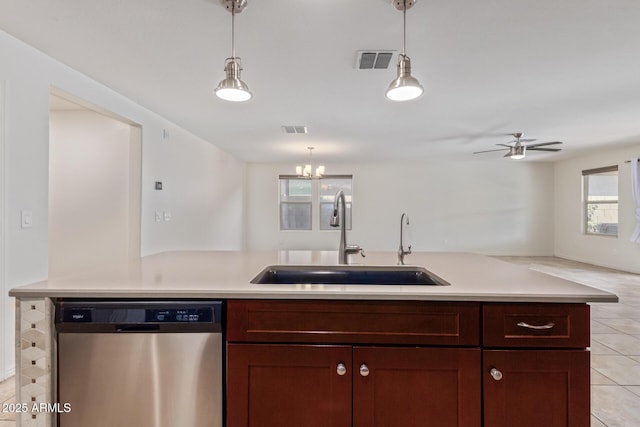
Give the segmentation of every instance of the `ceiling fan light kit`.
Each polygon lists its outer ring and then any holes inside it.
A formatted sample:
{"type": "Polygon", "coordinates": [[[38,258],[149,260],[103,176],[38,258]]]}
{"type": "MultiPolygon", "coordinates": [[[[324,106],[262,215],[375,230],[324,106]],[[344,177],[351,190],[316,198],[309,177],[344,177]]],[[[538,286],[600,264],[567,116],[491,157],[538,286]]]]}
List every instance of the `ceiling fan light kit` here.
{"type": "Polygon", "coordinates": [[[526,146],[520,145],[519,146],[515,146],[510,148],[509,153],[504,157],[509,157],[514,160],[519,160],[525,158],[526,150],[526,146]]]}
{"type": "Polygon", "coordinates": [[[235,56],[235,14],[241,12],[247,5],[247,0],[224,0],[223,3],[226,9],[230,11],[232,16],[232,48],[231,57],[226,59],[225,64],[225,69],[226,77],[219,84],[214,91],[217,97],[226,101],[239,102],[247,101],[252,98],[252,94],[246,84],[242,80],[240,75],[242,70],[240,58],[235,56]]]}
{"type": "Polygon", "coordinates": [[[411,75],[411,64],[410,59],[406,54],[406,10],[410,8],[415,4],[415,0],[393,0],[395,8],[403,12],[403,48],[402,53],[398,55],[397,74],[397,78],[392,81],[386,92],[386,97],[393,101],[405,101],[417,98],[423,94],[424,89],[417,79],[411,75]]]}
{"type": "Polygon", "coordinates": [[[498,149],[478,151],[472,154],[477,154],[490,152],[503,151],[507,150],[508,152],[503,156],[516,160],[524,159],[526,155],[527,151],[538,151],[557,152],[562,150],[559,148],[540,148],[543,147],[549,147],[547,146],[562,144],[562,141],[557,141],[533,144],[526,145],[522,142],[532,142],[537,139],[522,139],[523,132],[519,132],[517,133],[507,134],[515,137],[514,145],[500,144],[495,144],[500,146],[507,147],[498,149]]]}

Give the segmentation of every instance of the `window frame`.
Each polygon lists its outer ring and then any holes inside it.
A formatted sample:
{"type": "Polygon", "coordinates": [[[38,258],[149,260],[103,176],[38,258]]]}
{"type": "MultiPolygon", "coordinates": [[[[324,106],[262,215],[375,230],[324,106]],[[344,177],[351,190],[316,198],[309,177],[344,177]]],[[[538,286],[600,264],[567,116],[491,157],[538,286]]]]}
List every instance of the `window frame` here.
{"type": "Polygon", "coordinates": [[[619,217],[616,223],[616,229],[615,234],[592,231],[588,230],[589,222],[589,206],[591,205],[614,204],[619,206],[619,180],[618,183],[618,187],[616,190],[616,199],[589,200],[589,191],[588,178],[591,176],[611,172],[616,172],[616,178],[620,178],[618,174],[619,170],[618,165],[614,165],[604,167],[582,170],[582,233],[589,236],[601,236],[617,238],[618,236],[619,217]]]}

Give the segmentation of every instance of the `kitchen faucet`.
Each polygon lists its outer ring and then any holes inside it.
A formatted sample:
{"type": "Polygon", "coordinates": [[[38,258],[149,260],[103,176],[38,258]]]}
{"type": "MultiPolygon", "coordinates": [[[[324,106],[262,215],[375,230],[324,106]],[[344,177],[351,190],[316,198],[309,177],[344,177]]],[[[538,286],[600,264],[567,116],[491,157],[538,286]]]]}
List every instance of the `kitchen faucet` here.
{"type": "Polygon", "coordinates": [[[406,225],[409,225],[409,218],[406,213],[402,213],[400,223],[400,243],[399,248],[397,253],[398,257],[398,265],[404,265],[404,256],[410,254],[411,254],[411,245],[409,245],[407,251],[404,250],[403,239],[403,227],[405,223],[405,217],[406,219],[406,225]]]}
{"type": "Polygon", "coordinates": [[[363,257],[366,256],[363,249],[357,245],[348,245],[346,239],[346,206],[344,192],[340,189],[335,196],[332,216],[329,224],[333,227],[340,227],[340,236],[338,260],[339,264],[348,264],[348,255],[360,252],[363,257]],[[340,216],[338,213],[338,208],[340,204],[340,216]]]}

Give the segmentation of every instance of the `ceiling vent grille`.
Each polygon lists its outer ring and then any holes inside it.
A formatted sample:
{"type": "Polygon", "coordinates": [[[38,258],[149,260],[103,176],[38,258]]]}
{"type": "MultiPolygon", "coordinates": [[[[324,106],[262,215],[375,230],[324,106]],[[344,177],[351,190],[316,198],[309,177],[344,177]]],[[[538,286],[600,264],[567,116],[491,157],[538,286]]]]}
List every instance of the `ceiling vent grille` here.
{"type": "Polygon", "coordinates": [[[357,53],[356,68],[361,70],[370,69],[386,69],[388,68],[395,51],[358,51],[357,53]]]}
{"type": "Polygon", "coordinates": [[[283,125],[282,127],[281,125],[282,132],[286,134],[307,134],[308,130],[306,126],[292,125],[283,125]]]}

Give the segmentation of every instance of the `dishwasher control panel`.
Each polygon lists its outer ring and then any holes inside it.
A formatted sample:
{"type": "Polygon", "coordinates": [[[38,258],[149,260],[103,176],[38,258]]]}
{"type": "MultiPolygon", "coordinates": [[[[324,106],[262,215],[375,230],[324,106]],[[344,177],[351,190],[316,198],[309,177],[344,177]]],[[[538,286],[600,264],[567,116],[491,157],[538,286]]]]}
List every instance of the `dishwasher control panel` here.
{"type": "Polygon", "coordinates": [[[214,331],[221,330],[222,316],[222,301],[216,301],[78,301],[60,301],[56,303],[55,323],[58,331],[69,332],[85,332],[90,329],[96,332],[107,332],[114,331],[119,332],[153,330],[171,332],[178,330],[182,332],[186,328],[206,329],[214,331]]]}

